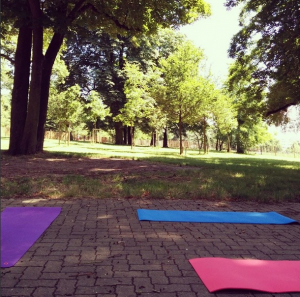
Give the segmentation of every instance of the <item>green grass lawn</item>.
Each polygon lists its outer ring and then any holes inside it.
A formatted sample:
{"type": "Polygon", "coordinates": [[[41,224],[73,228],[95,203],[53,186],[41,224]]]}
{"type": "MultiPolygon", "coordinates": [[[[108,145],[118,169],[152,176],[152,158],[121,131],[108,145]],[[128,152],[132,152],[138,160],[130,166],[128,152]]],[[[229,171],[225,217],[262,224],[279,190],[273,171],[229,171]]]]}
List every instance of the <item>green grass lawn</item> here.
{"type": "MultiPolygon", "coordinates": [[[[182,170],[174,170],[174,175],[169,172],[141,173],[137,174],[131,173],[126,173],[93,177],[87,177],[70,175],[60,179],[45,177],[33,180],[24,179],[20,180],[1,181],[2,197],[10,197],[16,195],[28,195],[40,193],[41,196],[53,198],[66,197],[93,197],[97,198],[118,197],[123,198],[132,197],[139,198],[144,197],[148,198],[175,199],[205,199],[222,201],[227,200],[269,202],[300,201],[300,159],[258,155],[242,155],[234,153],[218,152],[213,151],[206,155],[200,154],[195,150],[188,150],[185,156],[179,156],[179,149],[143,147],[135,147],[132,151],[130,146],[120,146],[105,144],[93,144],[86,142],[71,142],[70,146],[63,143],[59,146],[57,140],[46,140],[44,150],[52,156],[107,158],[121,158],[176,165],[182,170]]],[[[8,138],[1,138],[1,150],[8,149],[8,138]]]]}

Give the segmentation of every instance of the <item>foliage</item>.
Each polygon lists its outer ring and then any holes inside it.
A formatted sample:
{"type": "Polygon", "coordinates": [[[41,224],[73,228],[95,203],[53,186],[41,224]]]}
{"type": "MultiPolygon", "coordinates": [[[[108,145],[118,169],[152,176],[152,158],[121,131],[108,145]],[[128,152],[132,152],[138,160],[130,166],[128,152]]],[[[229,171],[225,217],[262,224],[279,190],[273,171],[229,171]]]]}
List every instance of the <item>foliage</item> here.
{"type": "MultiPolygon", "coordinates": [[[[113,118],[117,116],[126,103],[128,99],[124,93],[126,77],[126,71],[123,70],[127,62],[131,64],[139,65],[141,71],[145,73],[153,71],[153,67],[159,65],[159,60],[166,57],[177,49],[184,39],[183,35],[172,29],[159,29],[157,34],[133,36],[129,34],[126,36],[117,35],[111,36],[100,30],[91,32],[81,29],[80,34],[81,38],[69,39],[68,45],[68,49],[65,55],[65,60],[68,66],[70,72],[70,76],[67,81],[68,86],[77,83],[81,86],[83,93],[87,93],[95,89],[102,97],[104,103],[110,107],[113,118]]],[[[159,129],[165,122],[165,116],[156,105],[156,110],[146,119],[139,123],[141,128],[149,133],[155,129],[159,129]]],[[[115,135],[121,129],[120,133],[123,134],[123,129],[119,122],[113,122],[111,118],[107,118],[105,125],[100,126],[105,129],[115,129],[115,135]]],[[[116,139],[117,144],[123,143],[123,139],[116,139]]]]}
{"type": "Polygon", "coordinates": [[[263,117],[262,113],[265,107],[265,94],[261,87],[255,84],[255,80],[252,76],[252,71],[255,71],[256,67],[245,67],[237,60],[230,66],[228,81],[224,84],[233,100],[237,114],[236,144],[238,153],[244,153],[251,147],[260,143],[263,139],[261,134],[265,134],[267,128],[261,129],[258,127],[266,127],[263,123],[263,117]]]}
{"type": "Polygon", "coordinates": [[[2,59],[1,60],[1,127],[9,127],[10,125],[10,115],[11,105],[10,101],[12,90],[12,70],[10,66],[10,63],[6,61],[8,60],[2,59]]]}
{"type": "Polygon", "coordinates": [[[199,67],[199,63],[203,57],[202,51],[196,47],[189,41],[185,41],[178,49],[167,58],[160,61],[160,67],[162,74],[163,82],[163,86],[156,95],[155,98],[158,104],[167,115],[170,121],[177,122],[179,126],[180,148],[180,154],[183,154],[182,139],[182,124],[190,122],[194,114],[198,104],[201,98],[194,93],[198,91],[199,85],[198,75],[199,67]]]}
{"type": "Polygon", "coordinates": [[[267,125],[261,120],[254,122],[250,120],[246,120],[243,124],[238,126],[236,133],[237,133],[238,143],[239,153],[244,153],[249,151],[249,149],[255,147],[259,145],[263,145],[271,140],[272,138],[271,134],[268,131],[267,125]]]}
{"type": "Polygon", "coordinates": [[[227,7],[233,7],[244,1],[244,6],[240,16],[240,21],[242,29],[233,37],[230,50],[230,56],[236,58],[241,67],[238,72],[241,80],[242,79],[243,69],[251,70],[251,75],[253,79],[252,87],[256,89],[267,90],[267,100],[263,110],[266,117],[267,116],[275,115],[270,120],[276,120],[277,113],[284,113],[290,105],[299,105],[300,79],[299,80],[300,66],[300,2],[293,0],[281,0],[277,1],[269,0],[226,0],[227,7]]]}
{"type": "Polygon", "coordinates": [[[237,113],[236,106],[234,106],[233,101],[233,100],[229,95],[224,93],[224,90],[223,92],[216,90],[216,99],[213,105],[212,111],[215,124],[216,128],[218,129],[221,134],[228,135],[235,127],[236,129],[237,123],[236,119],[237,113]]]}
{"type": "Polygon", "coordinates": [[[88,102],[85,106],[85,116],[87,120],[93,122],[95,129],[97,120],[104,120],[106,116],[110,116],[110,112],[109,107],[106,106],[101,99],[99,94],[95,91],[91,91],[86,100],[88,102]]]}
{"type": "Polygon", "coordinates": [[[80,124],[80,120],[82,116],[83,108],[80,98],[80,86],[76,85],[71,87],[67,90],[62,92],[53,92],[50,96],[50,101],[53,101],[49,104],[48,117],[58,126],[60,131],[66,130],[67,131],[71,131],[72,127],[80,124]]]}

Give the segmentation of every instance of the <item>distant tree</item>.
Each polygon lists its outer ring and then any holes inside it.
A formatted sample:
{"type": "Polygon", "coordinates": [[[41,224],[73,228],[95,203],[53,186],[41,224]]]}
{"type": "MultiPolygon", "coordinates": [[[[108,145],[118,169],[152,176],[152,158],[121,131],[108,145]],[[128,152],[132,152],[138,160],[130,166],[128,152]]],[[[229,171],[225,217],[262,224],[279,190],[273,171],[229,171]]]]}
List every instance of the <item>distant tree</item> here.
{"type": "Polygon", "coordinates": [[[87,120],[93,123],[94,128],[96,128],[97,119],[98,120],[104,120],[106,116],[110,116],[110,112],[109,107],[106,106],[101,99],[100,94],[95,91],[91,91],[87,98],[86,99],[87,103],[85,106],[85,116],[87,120]]]}
{"type": "Polygon", "coordinates": [[[75,86],[68,88],[68,90],[61,92],[57,91],[56,93],[52,92],[50,96],[50,101],[48,113],[48,117],[57,125],[60,132],[65,131],[70,135],[70,133],[75,126],[80,125],[82,121],[81,122],[83,111],[83,105],[81,101],[80,94],[80,88],[77,84],[75,86]]]}
{"type": "MultiPolygon", "coordinates": [[[[137,37],[131,35],[123,36],[119,34],[113,36],[101,31],[95,31],[91,32],[87,30],[80,30],[80,39],[76,36],[69,40],[65,58],[70,74],[66,84],[72,85],[78,83],[85,93],[95,90],[100,93],[105,104],[109,106],[113,117],[117,116],[119,112],[124,106],[127,100],[124,91],[124,86],[126,78],[124,70],[125,62],[137,63],[144,74],[148,71],[152,71],[152,66],[158,66],[160,58],[165,58],[177,49],[186,37],[172,29],[159,29],[156,34],[148,35],[144,34],[137,37]]],[[[121,122],[113,122],[108,118],[107,124],[109,129],[114,128],[116,137],[116,144],[123,144],[122,132],[124,130],[121,122]]]]}
{"type": "Polygon", "coordinates": [[[196,47],[191,42],[186,41],[172,54],[167,58],[160,61],[162,75],[164,82],[163,81],[164,86],[160,90],[155,99],[164,112],[165,112],[170,120],[178,123],[179,128],[180,150],[180,154],[183,154],[182,135],[182,125],[189,122],[194,113],[200,97],[195,96],[198,86],[198,82],[197,80],[199,68],[199,63],[203,57],[203,51],[196,47]]]}
{"type": "MultiPolygon", "coordinates": [[[[237,126],[237,122],[236,118],[237,114],[236,106],[234,105],[233,100],[230,96],[223,91],[216,90],[216,99],[213,104],[212,112],[218,139],[226,139],[227,145],[227,151],[229,152],[231,149],[231,143],[230,139],[231,137],[231,133],[237,126]]],[[[220,145],[219,148],[221,151],[220,145]]]]}
{"type": "Polygon", "coordinates": [[[263,111],[265,107],[265,93],[261,86],[255,84],[255,78],[252,77],[252,72],[257,68],[254,66],[244,68],[242,64],[237,59],[230,67],[228,80],[225,84],[228,91],[233,100],[237,114],[237,124],[236,135],[237,153],[245,153],[248,147],[247,137],[251,135],[247,131],[253,127],[254,131],[257,124],[261,124],[263,116],[263,111]]]}
{"type": "Polygon", "coordinates": [[[120,111],[120,113],[113,119],[122,123],[130,127],[131,146],[132,148],[134,144],[133,137],[133,129],[135,122],[143,118],[147,118],[150,114],[154,112],[154,106],[155,102],[153,98],[149,96],[149,86],[148,84],[151,78],[147,74],[143,74],[140,70],[139,65],[135,64],[126,63],[124,71],[126,72],[127,79],[125,83],[124,90],[127,100],[124,106],[120,111]]]}

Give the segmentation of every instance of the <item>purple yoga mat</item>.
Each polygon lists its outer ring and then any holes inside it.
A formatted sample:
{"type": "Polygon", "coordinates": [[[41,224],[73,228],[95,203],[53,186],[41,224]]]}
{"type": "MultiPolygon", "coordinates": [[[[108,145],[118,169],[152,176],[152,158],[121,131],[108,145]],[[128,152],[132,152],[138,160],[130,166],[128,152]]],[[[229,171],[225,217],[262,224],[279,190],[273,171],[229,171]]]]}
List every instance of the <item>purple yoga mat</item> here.
{"type": "Polygon", "coordinates": [[[1,214],[1,267],[4,268],[13,266],[26,252],[49,226],[61,211],[61,207],[7,207],[1,214]]]}

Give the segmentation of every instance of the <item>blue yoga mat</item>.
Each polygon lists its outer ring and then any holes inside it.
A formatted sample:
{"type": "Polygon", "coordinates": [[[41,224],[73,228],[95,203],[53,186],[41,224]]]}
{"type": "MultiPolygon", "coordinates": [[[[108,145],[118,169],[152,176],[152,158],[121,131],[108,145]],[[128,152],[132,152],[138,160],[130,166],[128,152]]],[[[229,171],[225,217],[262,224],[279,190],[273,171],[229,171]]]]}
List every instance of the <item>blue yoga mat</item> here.
{"type": "Polygon", "coordinates": [[[232,223],[255,224],[283,224],[296,223],[297,221],[279,214],[275,212],[267,212],[263,213],[255,212],[226,212],[204,211],[188,211],[166,210],[159,210],[137,209],[139,220],[144,221],[153,221],[176,222],[188,222],[211,223],[232,223]]]}

